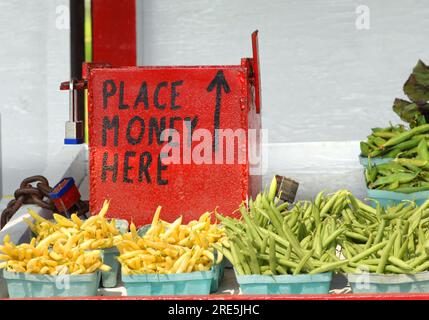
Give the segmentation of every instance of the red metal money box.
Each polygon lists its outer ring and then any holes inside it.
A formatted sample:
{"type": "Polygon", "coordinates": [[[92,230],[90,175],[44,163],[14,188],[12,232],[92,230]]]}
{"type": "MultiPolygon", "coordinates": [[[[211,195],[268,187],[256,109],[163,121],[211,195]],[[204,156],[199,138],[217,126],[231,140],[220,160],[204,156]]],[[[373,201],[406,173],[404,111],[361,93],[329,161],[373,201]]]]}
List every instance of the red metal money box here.
{"type": "Polygon", "coordinates": [[[83,76],[88,88],[89,115],[90,183],[90,206],[92,214],[98,212],[106,198],[110,200],[109,216],[135,221],[138,226],[149,223],[157,207],[162,206],[161,218],[170,221],[183,214],[184,222],[198,218],[203,212],[216,210],[225,215],[233,215],[241,202],[258,192],[261,186],[260,161],[260,86],[257,35],[257,30],[252,35],[253,58],[243,58],[240,65],[144,67],[113,67],[101,64],[88,64],[83,76]]]}

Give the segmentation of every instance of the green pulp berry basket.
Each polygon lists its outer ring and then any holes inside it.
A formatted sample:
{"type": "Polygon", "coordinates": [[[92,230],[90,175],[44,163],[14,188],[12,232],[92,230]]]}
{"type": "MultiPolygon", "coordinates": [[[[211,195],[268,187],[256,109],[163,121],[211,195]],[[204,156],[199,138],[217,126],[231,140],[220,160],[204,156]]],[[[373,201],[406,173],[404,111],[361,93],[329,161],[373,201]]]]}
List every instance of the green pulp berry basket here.
{"type": "Polygon", "coordinates": [[[127,291],[127,296],[150,296],[173,295],[207,295],[210,293],[212,284],[214,277],[214,271],[213,269],[209,271],[202,271],[186,273],[170,274],[156,274],[122,275],[122,280],[127,291]]]}
{"type": "Polygon", "coordinates": [[[115,219],[115,225],[118,230],[119,230],[120,234],[124,234],[128,232],[129,226],[128,221],[123,219],[115,219]]]}
{"type": "Polygon", "coordinates": [[[325,273],[310,275],[306,274],[298,275],[278,275],[274,276],[266,275],[240,275],[236,274],[237,281],[240,286],[241,292],[246,295],[256,295],[263,294],[261,295],[274,294],[328,294],[332,277],[332,272],[325,273]]]}
{"type": "MultiPolygon", "coordinates": [[[[395,206],[399,204],[404,200],[415,201],[418,206],[422,205],[429,197],[429,191],[422,191],[408,194],[391,191],[384,190],[368,189],[367,187],[367,194],[368,198],[372,199],[378,201],[383,208],[386,208],[390,206],[395,206]]],[[[376,204],[374,200],[370,203],[375,208],[376,204]]]]}
{"type": "Polygon", "coordinates": [[[117,259],[119,252],[117,248],[113,247],[114,248],[103,249],[103,263],[111,267],[111,271],[101,271],[101,283],[104,288],[112,288],[116,286],[120,272],[119,273],[120,268],[120,264],[117,259]]]}
{"type": "MultiPolygon", "coordinates": [[[[387,163],[395,159],[391,158],[383,158],[373,157],[375,158],[371,158],[371,164],[374,165],[382,164],[387,163]]],[[[361,155],[359,157],[359,161],[361,165],[365,168],[368,167],[368,163],[369,163],[368,157],[365,157],[361,155]]]]}
{"type": "Polygon", "coordinates": [[[147,225],[145,225],[141,227],[137,230],[137,233],[139,237],[143,237],[150,228],[152,226],[149,224],[147,225]]]}
{"type": "MultiPolygon", "coordinates": [[[[211,286],[210,292],[213,293],[217,291],[223,279],[225,266],[227,262],[225,258],[223,259],[222,259],[221,263],[216,265],[213,265],[213,278],[211,286]]],[[[137,230],[138,236],[143,237],[144,236],[151,226],[150,223],[149,225],[145,225],[141,227],[137,230]]]]}
{"type": "Polygon", "coordinates": [[[223,279],[224,275],[224,271],[226,263],[226,259],[224,257],[220,263],[213,266],[213,270],[214,274],[210,292],[213,293],[217,291],[223,279]]]}
{"type": "Polygon", "coordinates": [[[363,274],[348,274],[347,277],[353,293],[420,293],[429,292],[429,272],[425,271],[420,273],[407,275],[409,274],[373,274],[369,273],[363,274]]]}
{"type": "Polygon", "coordinates": [[[8,296],[7,291],[7,286],[6,281],[3,276],[3,269],[0,269],[0,298],[3,298],[8,296]]]}
{"type": "MultiPolygon", "coordinates": [[[[117,259],[119,252],[115,246],[111,248],[103,249],[103,263],[111,267],[111,271],[101,271],[101,283],[104,288],[112,288],[116,286],[118,281],[118,278],[120,274],[120,264],[117,259]]],[[[129,225],[127,220],[119,219],[115,219],[115,224],[117,229],[119,230],[120,234],[124,234],[128,231],[129,225]]]]}
{"type": "Polygon", "coordinates": [[[96,272],[91,274],[54,276],[52,275],[44,275],[21,273],[10,272],[3,270],[3,276],[7,283],[8,293],[10,298],[59,297],[95,296],[97,295],[100,279],[100,272],[96,272]]]}

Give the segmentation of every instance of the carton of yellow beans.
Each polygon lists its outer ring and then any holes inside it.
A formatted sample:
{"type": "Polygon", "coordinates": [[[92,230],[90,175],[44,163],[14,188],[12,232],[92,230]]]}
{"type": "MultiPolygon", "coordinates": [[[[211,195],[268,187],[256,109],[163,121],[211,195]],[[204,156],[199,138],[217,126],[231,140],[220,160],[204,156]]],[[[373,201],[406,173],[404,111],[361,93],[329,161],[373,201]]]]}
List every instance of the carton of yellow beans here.
{"type": "Polygon", "coordinates": [[[102,252],[99,250],[87,251],[76,245],[78,238],[73,236],[68,238],[62,233],[55,232],[38,243],[36,238],[32,239],[30,243],[25,243],[18,245],[11,243],[8,235],[3,239],[3,243],[0,247],[0,268],[4,269],[3,276],[6,281],[10,298],[65,296],[85,296],[96,295],[100,278],[100,271],[107,271],[111,268],[104,264],[102,258],[102,252]]]}
{"type": "Polygon", "coordinates": [[[102,285],[105,287],[115,287],[117,283],[117,279],[119,272],[119,264],[116,258],[118,254],[116,244],[121,238],[120,233],[125,231],[119,229],[118,225],[124,229],[128,230],[128,222],[124,220],[108,219],[105,217],[109,207],[109,201],[104,201],[103,206],[97,215],[92,216],[85,220],[80,219],[76,214],[72,214],[70,220],[59,214],[53,214],[53,220],[48,220],[43,218],[33,211],[29,209],[29,213],[34,220],[25,219],[30,228],[37,237],[37,241],[41,241],[57,233],[64,234],[67,238],[74,237],[77,239],[75,245],[78,245],[81,249],[88,250],[103,250],[104,263],[111,267],[110,271],[102,271],[102,285]]]}
{"type": "Polygon", "coordinates": [[[122,267],[122,279],[129,295],[156,295],[209,294],[212,284],[215,280],[215,270],[223,261],[222,255],[216,253],[212,245],[224,241],[225,237],[224,229],[215,223],[211,223],[211,212],[204,213],[198,220],[192,221],[187,224],[182,224],[182,216],[170,224],[160,219],[161,206],[157,208],[151,225],[146,227],[145,235],[140,235],[133,223],[130,227],[130,232],[122,235],[122,240],[117,243],[120,254],[118,259],[122,267]]]}

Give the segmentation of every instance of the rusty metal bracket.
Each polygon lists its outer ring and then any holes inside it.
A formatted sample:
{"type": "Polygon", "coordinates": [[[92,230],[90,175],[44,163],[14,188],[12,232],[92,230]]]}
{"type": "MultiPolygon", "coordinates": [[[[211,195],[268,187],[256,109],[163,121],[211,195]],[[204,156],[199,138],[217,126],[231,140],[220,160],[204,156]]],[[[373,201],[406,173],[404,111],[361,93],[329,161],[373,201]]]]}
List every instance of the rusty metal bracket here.
{"type": "MultiPolygon", "coordinates": [[[[74,89],[77,90],[82,90],[87,88],[87,81],[85,80],[74,80],[74,89]]],[[[60,90],[70,90],[70,81],[65,81],[67,82],[62,82],[60,85],[60,90]]]]}

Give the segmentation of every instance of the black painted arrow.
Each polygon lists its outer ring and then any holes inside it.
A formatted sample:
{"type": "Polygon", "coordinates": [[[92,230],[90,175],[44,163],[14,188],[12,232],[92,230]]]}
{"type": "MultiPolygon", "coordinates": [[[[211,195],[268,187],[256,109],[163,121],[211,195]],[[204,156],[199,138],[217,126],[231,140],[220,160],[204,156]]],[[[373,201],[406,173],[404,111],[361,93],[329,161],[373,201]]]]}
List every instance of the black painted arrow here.
{"type": "Polygon", "coordinates": [[[215,152],[217,150],[218,140],[218,132],[220,121],[220,113],[222,93],[222,87],[226,94],[230,92],[230,88],[225,78],[223,71],[219,70],[207,88],[207,91],[210,92],[216,87],[216,102],[214,116],[214,131],[213,148],[215,152]]]}

